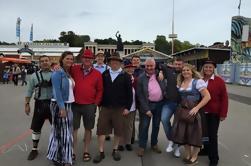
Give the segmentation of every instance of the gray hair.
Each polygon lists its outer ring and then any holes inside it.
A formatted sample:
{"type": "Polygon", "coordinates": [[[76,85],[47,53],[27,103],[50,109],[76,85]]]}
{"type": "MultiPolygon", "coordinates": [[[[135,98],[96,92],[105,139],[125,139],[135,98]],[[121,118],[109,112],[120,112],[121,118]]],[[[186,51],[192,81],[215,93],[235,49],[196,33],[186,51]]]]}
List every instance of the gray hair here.
{"type": "Polygon", "coordinates": [[[155,59],[152,57],[147,57],[145,61],[145,63],[149,61],[154,63],[156,65],[155,59]]]}

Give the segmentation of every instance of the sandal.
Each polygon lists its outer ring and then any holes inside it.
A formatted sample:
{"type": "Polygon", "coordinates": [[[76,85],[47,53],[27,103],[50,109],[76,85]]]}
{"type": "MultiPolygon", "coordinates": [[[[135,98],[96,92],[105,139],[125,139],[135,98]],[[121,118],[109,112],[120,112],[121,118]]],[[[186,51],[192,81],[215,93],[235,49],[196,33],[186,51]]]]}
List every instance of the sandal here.
{"type": "Polygon", "coordinates": [[[191,161],[191,159],[186,163],[184,164],[190,165],[194,165],[198,164],[198,159],[197,159],[193,161],[191,161]]]}
{"type": "Polygon", "coordinates": [[[83,161],[86,162],[90,161],[91,159],[91,157],[89,153],[88,152],[84,152],[83,157],[83,161]]]}

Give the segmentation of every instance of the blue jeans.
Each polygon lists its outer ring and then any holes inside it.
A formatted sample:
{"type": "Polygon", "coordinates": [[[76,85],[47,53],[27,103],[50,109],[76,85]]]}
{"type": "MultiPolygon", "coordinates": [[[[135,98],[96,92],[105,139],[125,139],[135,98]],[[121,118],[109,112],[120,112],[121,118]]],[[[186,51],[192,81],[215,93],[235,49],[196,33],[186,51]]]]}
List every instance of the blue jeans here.
{"type": "MultiPolygon", "coordinates": [[[[161,102],[154,102],[150,103],[150,108],[153,115],[152,118],[152,125],[151,142],[151,146],[157,145],[158,141],[158,137],[159,129],[161,118],[161,112],[163,103],[161,102]]],[[[149,127],[151,120],[151,118],[144,113],[141,113],[140,111],[139,117],[140,115],[139,133],[139,147],[145,149],[147,144],[148,138],[148,133],[149,127]]]]}
{"type": "Polygon", "coordinates": [[[167,140],[171,140],[171,130],[172,128],[170,120],[172,116],[176,110],[177,106],[177,103],[176,102],[168,101],[166,102],[165,102],[162,108],[161,116],[161,120],[166,136],[169,139],[167,140]]]}

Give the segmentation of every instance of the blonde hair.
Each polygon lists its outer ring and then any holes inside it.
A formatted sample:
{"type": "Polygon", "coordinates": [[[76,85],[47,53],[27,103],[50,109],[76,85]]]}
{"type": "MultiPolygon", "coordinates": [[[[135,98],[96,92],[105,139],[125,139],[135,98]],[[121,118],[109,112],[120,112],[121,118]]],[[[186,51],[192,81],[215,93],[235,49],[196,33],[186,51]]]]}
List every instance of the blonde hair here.
{"type": "MultiPolygon", "coordinates": [[[[202,77],[200,73],[196,70],[196,67],[190,64],[187,64],[187,63],[183,65],[182,69],[185,67],[189,68],[192,72],[192,78],[197,79],[201,79],[202,77]]],[[[184,78],[181,72],[177,77],[177,86],[178,84],[179,88],[184,80],[184,78]]]]}
{"type": "MultiPolygon", "coordinates": [[[[204,64],[201,69],[200,73],[202,77],[205,77],[204,68],[204,64]]],[[[217,76],[219,76],[219,74],[217,72],[216,68],[214,68],[213,74],[217,76]]]]}

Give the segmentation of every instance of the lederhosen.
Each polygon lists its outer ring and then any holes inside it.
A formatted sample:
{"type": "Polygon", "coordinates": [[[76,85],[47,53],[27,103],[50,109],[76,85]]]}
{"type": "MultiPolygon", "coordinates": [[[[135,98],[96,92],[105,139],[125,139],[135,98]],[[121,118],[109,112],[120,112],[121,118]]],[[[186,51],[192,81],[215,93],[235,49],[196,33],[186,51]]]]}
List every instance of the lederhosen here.
{"type": "Polygon", "coordinates": [[[42,88],[47,88],[52,86],[51,81],[51,80],[48,81],[43,79],[42,71],[38,71],[40,72],[36,72],[36,76],[38,81],[38,83],[35,87],[35,98],[34,96],[35,102],[34,109],[34,113],[31,125],[31,129],[35,132],[40,132],[44,123],[44,122],[47,118],[51,124],[51,120],[50,103],[51,99],[40,100],[39,98],[40,98],[42,91],[41,93],[42,88]],[[40,73],[40,77],[39,75],[40,73]]]}

